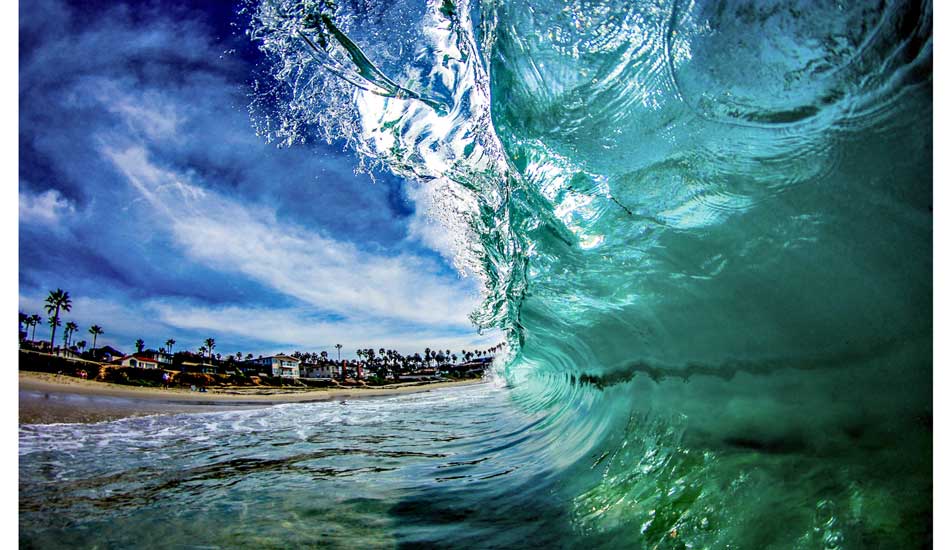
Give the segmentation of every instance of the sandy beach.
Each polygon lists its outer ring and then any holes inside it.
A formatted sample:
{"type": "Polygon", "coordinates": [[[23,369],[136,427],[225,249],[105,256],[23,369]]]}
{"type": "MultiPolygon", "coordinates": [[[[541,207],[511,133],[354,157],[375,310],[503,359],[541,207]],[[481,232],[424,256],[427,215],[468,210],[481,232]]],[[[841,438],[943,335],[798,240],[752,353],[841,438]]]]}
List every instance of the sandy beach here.
{"type": "Polygon", "coordinates": [[[23,424],[81,422],[98,422],[133,416],[195,412],[207,412],[217,410],[265,407],[280,404],[379,397],[410,393],[432,391],[442,388],[484,383],[482,379],[453,382],[425,383],[413,382],[377,388],[337,388],[331,389],[309,388],[209,388],[207,392],[196,392],[181,388],[164,389],[129,386],[84,380],[67,376],[35,372],[19,372],[19,422],[23,424]]]}

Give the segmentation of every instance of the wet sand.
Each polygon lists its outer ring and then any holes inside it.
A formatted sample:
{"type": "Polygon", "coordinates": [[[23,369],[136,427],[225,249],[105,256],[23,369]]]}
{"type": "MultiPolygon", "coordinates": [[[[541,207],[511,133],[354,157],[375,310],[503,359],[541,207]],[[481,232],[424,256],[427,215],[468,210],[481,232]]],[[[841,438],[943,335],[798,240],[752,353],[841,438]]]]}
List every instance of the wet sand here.
{"type": "Polygon", "coordinates": [[[308,388],[209,388],[207,392],[195,392],[181,388],[166,389],[137,387],[90,381],[61,375],[31,372],[19,372],[19,423],[24,424],[98,422],[133,416],[218,411],[222,410],[265,407],[278,404],[378,397],[436,390],[442,388],[480,383],[484,380],[468,380],[456,382],[422,383],[416,382],[390,385],[382,388],[336,388],[330,389],[308,388]]]}

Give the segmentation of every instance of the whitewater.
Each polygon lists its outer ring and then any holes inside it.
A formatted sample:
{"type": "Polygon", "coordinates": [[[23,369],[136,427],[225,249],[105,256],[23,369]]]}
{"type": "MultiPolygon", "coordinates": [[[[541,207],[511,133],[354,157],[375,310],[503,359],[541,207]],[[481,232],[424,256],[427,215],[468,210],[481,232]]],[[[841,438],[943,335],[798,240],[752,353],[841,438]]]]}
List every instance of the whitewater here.
{"type": "Polygon", "coordinates": [[[932,7],[929,2],[558,1],[356,1],[263,0],[243,6],[249,34],[269,59],[269,78],[258,83],[251,109],[261,137],[292,147],[320,138],[346,144],[369,170],[390,170],[425,197],[430,216],[454,238],[456,268],[481,283],[484,299],[471,320],[504,333],[510,345],[488,384],[386,399],[281,406],[263,410],[152,417],[89,425],[20,426],[20,538],[29,547],[84,546],[252,547],[667,548],[899,548],[932,546],[933,347],[932,7]]]}

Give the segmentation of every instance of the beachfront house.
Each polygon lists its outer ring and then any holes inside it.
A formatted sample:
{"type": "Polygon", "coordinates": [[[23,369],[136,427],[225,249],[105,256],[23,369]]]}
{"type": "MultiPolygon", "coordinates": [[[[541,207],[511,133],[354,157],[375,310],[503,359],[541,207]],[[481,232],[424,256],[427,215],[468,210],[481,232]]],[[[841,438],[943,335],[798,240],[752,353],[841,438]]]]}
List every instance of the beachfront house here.
{"type": "Polygon", "coordinates": [[[431,380],[440,378],[438,370],[433,367],[417,369],[408,373],[400,374],[399,379],[402,381],[410,381],[431,380]]]}
{"type": "Polygon", "coordinates": [[[455,365],[448,365],[444,366],[440,369],[440,373],[444,375],[453,374],[457,376],[469,377],[482,376],[486,369],[490,368],[494,357],[482,357],[480,358],[475,358],[469,361],[455,365]]]}
{"type": "Polygon", "coordinates": [[[92,359],[105,362],[111,362],[117,359],[125,356],[125,354],[113,347],[106,345],[107,346],[102,346],[91,351],[92,359]]]}
{"type": "Polygon", "coordinates": [[[328,363],[322,364],[301,364],[300,369],[301,377],[313,379],[328,379],[333,378],[336,367],[328,363]]]}
{"type": "Polygon", "coordinates": [[[137,355],[153,360],[159,364],[161,368],[171,368],[173,364],[173,357],[169,354],[159,350],[148,349],[137,355]]]}
{"type": "Polygon", "coordinates": [[[209,374],[215,374],[219,371],[216,366],[210,363],[189,361],[181,361],[180,366],[182,372],[209,374]]]}
{"type": "Polygon", "coordinates": [[[290,356],[282,354],[265,357],[260,357],[249,362],[249,364],[257,368],[258,372],[268,376],[295,379],[300,378],[300,360],[290,356]]]}
{"type": "Polygon", "coordinates": [[[159,369],[159,363],[153,359],[142,355],[134,354],[136,355],[128,355],[121,358],[119,362],[121,366],[126,367],[153,369],[159,369]]]}

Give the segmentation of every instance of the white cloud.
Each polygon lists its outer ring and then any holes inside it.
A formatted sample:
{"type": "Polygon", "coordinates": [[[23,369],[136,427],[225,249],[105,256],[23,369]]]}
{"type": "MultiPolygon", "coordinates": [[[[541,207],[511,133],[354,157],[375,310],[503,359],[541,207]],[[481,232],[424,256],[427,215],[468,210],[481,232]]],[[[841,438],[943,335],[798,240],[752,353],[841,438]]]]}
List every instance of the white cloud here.
{"type": "Polygon", "coordinates": [[[34,194],[27,190],[21,190],[19,194],[19,217],[20,223],[40,223],[54,225],[58,223],[64,215],[72,213],[76,210],[71,202],[60,194],[58,190],[50,189],[40,194],[34,194]]]}
{"type": "Polygon", "coordinates": [[[443,275],[433,261],[415,255],[381,256],[362,251],[353,244],[332,239],[279,218],[275,210],[267,205],[242,204],[186,182],[182,176],[151,164],[145,149],[133,147],[121,150],[106,148],[104,153],[157,212],[165,213],[173,237],[191,258],[221,270],[237,272],[322,310],[335,312],[345,316],[361,315],[420,324],[433,324],[472,328],[467,316],[479,301],[475,289],[443,275]]]}
{"type": "Polygon", "coordinates": [[[162,94],[153,90],[127,90],[117,80],[97,77],[81,82],[76,89],[95,90],[95,97],[105,109],[119,116],[131,130],[150,140],[160,140],[173,141],[178,140],[180,128],[186,119],[182,105],[170,100],[162,94]]]}

